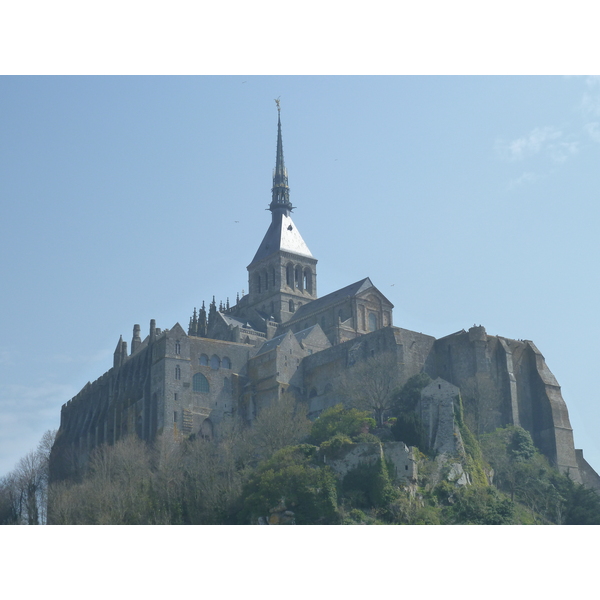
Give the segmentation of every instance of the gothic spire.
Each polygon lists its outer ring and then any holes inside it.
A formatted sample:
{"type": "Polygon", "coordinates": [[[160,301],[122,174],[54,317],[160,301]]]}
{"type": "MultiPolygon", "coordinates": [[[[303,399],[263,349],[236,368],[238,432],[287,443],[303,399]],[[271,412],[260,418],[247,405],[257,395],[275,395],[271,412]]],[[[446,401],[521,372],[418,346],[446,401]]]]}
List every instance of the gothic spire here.
{"type": "Polygon", "coordinates": [[[280,114],[280,103],[278,98],[276,101],[278,112],[278,132],[277,141],[276,164],[273,177],[272,200],[268,208],[274,216],[279,213],[284,213],[287,217],[293,209],[293,207],[289,199],[289,191],[287,171],[284,164],[280,114]]]}

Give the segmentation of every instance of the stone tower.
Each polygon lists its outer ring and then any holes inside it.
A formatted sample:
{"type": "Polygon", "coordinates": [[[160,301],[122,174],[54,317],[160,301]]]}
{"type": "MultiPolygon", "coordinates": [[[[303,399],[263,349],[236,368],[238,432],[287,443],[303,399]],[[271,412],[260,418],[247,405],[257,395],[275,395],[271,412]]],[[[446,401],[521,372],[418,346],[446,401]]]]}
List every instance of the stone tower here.
{"type": "Polygon", "coordinates": [[[289,199],[288,175],[284,163],[279,102],[278,105],[278,127],[276,161],[273,177],[272,198],[269,208],[272,215],[271,223],[252,261],[248,267],[249,283],[248,308],[253,308],[267,317],[279,323],[286,322],[300,306],[317,298],[316,267],[317,261],[312,255],[290,215],[294,208],[289,199]]]}

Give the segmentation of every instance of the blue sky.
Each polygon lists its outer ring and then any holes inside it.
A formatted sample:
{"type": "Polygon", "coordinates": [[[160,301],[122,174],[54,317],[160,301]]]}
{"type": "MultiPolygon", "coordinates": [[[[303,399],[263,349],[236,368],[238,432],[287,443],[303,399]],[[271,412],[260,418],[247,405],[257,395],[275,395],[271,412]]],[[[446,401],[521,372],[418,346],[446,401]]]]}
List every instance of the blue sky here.
{"type": "Polygon", "coordinates": [[[596,306],[600,175],[600,77],[251,76],[175,77],[0,77],[0,279],[2,283],[0,357],[0,475],[10,471],[21,456],[34,447],[46,429],[58,427],[61,405],[112,366],[112,353],[121,334],[130,343],[134,323],[140,323],[144,337],[152,317],[161,328],[187,324],[194,307],[213,298],[232,301],[248,287],[246,270],[269,224],[268,206],[275,153],[277,111],[273,99],[281,97],[284,150],[296,223],[318,263],[318,289],[320,296],[367,276],[394,303],[394,325],[439,337],[482,323],[490,334],[535,341],[562,387],[578,447],[595,469],[600,469],[600,443],[596,440],[600,409],[595,383],[600,323],[596,306]]]}

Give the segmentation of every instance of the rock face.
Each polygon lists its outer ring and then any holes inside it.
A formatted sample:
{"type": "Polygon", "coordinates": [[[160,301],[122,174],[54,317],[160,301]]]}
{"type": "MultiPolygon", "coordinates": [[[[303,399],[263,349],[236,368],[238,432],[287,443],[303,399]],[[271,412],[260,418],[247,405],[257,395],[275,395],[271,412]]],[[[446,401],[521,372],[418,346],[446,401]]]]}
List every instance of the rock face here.
{"type": "Polygon", "coordinates": [[[555,466],[578,482],[582,481],[574,447],[573,434],[566,405],[562,397],[560,387],[547,366],[544,358],[533,342],[525,340],[515,340],[488,335],[482,326],[473,326],[468,332],[464,330],[437,340],[434,346],[436,369],[428,372],[433,377],[439,377],[460,388],[466,421],[474,434],[481,434],[508,425],[520,426],[529,431],[536,446],[555,466]]]}
{"type": "Polygon", "coordinates": [[[397,481],[415,480],[417,476],[417,468],[413,448],[408,447],[402,442],[385,442],[383,443],[361,443],[351,444],[329,455],[322,453],[323,460],[337,475],[341,480],[349,472],[361,465],[374,465],[380,458],[393,465],[393,479],[397,481]]]}
{"type": "Polygon", "coordinates": [[[427,433],[427,441],[429,447],[439,453],[455,454],[459,449],[460,432],[454,418],[455,410],[455,405],[458,401],[460,392],[459,388],[440,378],[438,378],[422,390],[420,399],[416,409],[427,433]]]}

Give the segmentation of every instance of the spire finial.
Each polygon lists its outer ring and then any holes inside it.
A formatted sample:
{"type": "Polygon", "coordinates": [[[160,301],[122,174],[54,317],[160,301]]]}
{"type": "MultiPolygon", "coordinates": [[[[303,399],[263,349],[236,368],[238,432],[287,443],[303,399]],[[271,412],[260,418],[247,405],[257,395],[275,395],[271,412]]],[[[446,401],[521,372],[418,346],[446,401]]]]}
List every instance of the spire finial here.
{"type": "Polygon", "coordinates": [[[284,164],[280,111],[280,98],[275,99],[278,112],[278,129],[277,140],[276,163],[273,175],[272,200],[268,208],[272,213],[274,219],[277,214],[284,214],[288,217],[293,208],[289,198],[289,191],[287,171],[284,164]]]}

